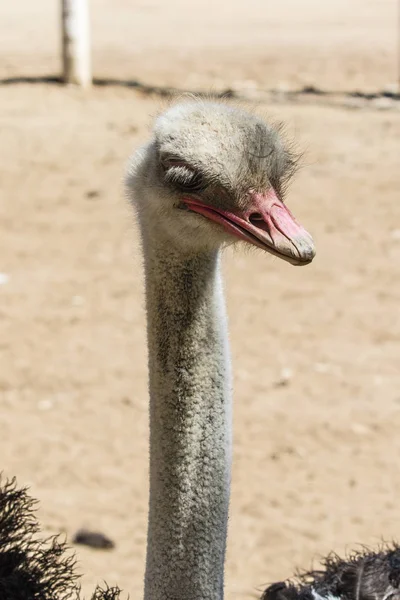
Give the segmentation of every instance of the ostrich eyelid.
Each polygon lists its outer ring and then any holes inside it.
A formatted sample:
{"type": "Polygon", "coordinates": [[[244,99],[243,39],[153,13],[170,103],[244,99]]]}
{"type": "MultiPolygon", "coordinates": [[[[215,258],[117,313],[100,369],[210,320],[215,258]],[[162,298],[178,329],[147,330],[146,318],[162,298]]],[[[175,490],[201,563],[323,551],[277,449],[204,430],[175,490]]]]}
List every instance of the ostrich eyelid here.
{"type": "Polygon", "coordinates": [[[165,170],[172,168],[176,168],[181,167],[186,169],[194,173],[198,173],[199,171],[198,169],[189,163],[185,160],[178,157],[172,156],[162,156],[160,159],[161,164],[165,170]]]}

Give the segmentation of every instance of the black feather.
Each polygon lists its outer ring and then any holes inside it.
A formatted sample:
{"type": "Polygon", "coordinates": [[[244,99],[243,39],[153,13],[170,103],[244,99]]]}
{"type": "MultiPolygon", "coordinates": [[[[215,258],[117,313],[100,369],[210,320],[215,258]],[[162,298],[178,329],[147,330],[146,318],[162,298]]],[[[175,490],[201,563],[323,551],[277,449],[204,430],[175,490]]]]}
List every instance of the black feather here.
{"type": "MultiPolygon", "coordinates": [[[[79,578],[76,572],[76,561],[65,542],[54,536],[42,541],[39,536],[40,528],[35,513],[38,502],[30,497],[26,488],[17,488],[15,477],[12,481],[3,481],[0,476],[0,600],[81,600],[79,578]]],[[[118,600],[120,596],[120,589],[107,587],[103,588],[97,587],[91,600],[118,600]]]]}
{"type": "Polygon", "coordinates": [[[400,547],[395,544],[381,548],[376,553],[368,550],[353,553],[344,560],[335,554],[330,554],[323,562],[323,569],[304,573],[293,580],[269,586],[262,595],[262,600],[315,600],[316,594],[323,598],[335,597],[341,600],[400,600],[400,547]]]}

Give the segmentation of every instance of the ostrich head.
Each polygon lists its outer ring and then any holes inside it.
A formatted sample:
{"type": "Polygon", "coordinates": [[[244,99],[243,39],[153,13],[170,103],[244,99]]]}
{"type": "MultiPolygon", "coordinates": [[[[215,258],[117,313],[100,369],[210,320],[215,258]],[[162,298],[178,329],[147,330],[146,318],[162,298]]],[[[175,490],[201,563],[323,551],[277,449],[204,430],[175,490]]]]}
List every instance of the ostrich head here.
{"type": "Polygon", "coordinates": [[[257,117],[242,110],[223,103],[192,101],[174,106],[156,119],[151,142],[135,156],[127,184],[135,193],[134,203],[146,230],[151,230],[152,235],[188,251],[211,249],[240,240],[256,246],[295,265],[309,264],[315,255],[312,238],[296,220],[283,202],[284,185],[293,173],[295,162],[276,130],[257,117]]]}

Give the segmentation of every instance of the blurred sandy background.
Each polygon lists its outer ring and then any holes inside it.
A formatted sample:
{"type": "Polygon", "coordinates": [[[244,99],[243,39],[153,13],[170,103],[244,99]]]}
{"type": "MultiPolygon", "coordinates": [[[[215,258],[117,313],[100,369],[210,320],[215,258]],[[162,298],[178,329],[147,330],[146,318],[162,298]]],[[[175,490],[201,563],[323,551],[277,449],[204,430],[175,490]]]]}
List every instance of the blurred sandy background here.
{"type": "MultiPolygon", "coordinates": [[[[287,122],[289,132],[305,151],[305,164],[289,191],[288,204],[317,240],[317,258],[311,266],[299,270],[264,254],[226,254],[225,268],[235,379],[235,456],[227,574],[227,597],[253,597],[269,582],[291,575],[296,567],[307,567],[330,549],[342,552],[361,543],[375,544],[384,539],[400,538],[399,494],[400,418],[400,201],[400,111],[279,104],[258,106],[261,112],[287,122]]],[[[14,474],[41,500],[40,517],[46,535],[65,531],[69,539],[81,525],[100,530],[114,539],[117,547],[109,553],[76,547],[85,592],[103,580],[118,584],[134,598],[141,596],[147,514],[147,409],[145,323],[141,262],[137,232],[122,192],[123,170],[130,152],[148,135],[149,116],[159,111],[160,101],[120,87],[94,88],[89,92],[38,83],[0,86],[0,362],[0,467],[6,476],[14,474]]],[[[245,2],[91,0],[94,75],[144,81],[148,83],[207,89],[317,86],[332,90],[374,90],[395,83],[396,0],[283,1],[249,0],[245,2]]],[[[0,78],[59,74],[58,4],[55,0],[18,0],[0,4],[0,78]]]]}

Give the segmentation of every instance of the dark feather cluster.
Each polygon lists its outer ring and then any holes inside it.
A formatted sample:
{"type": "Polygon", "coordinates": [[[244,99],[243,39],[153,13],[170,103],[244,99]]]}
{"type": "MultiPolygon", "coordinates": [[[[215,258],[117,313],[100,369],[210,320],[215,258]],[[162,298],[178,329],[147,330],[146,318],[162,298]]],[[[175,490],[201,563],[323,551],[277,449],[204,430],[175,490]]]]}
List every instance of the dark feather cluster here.
{"type": "MultiPolygon", "coordinates": [[[[17,488],[15,479],[9,481],[0,479],[0,600],[80,600],[80,588],[76,571],[76,559],[70,553],[65,541],[60,541],[56,536],[43,541],[39,536],[40,528],[35,513],[37,502],[29,496],[26,489],[17,488]]],[[[91,600],[117,600],[121,597],[118,588],[106,588],[96,588],[91,600]]]]}
{"type": "MultiPolygon", "coordinates": [[[[11,481],[4,481],[0,479],[0,600],[81,600],[79,578],[77,574],[75,557],[71,555],[65,541],[60,541],[56,536],[42,541],[38,536],[40,529],[35,513],[37,502],[29,496],[26,489],[17,488],[15,478],[11,481]]],[[[323,569],[302,574],[294,580],[276,583],[270,586],[264,592],[260,600],[400,600],[400,546],[394,545],[375,552],[367,550],[352,554],[344,560],[334,554],[329,555],[323,562],[323,569]]],[[[97,587],[90,600],[120,600],[120,589],[107,587],[103,588],[97,587]]]]}
{"type": "Polygon", "coordinates": [[[332,600],[336,599],[343,600],[400,600],[400,546],[394,545],[375,552],[366,550],[354,553],[344,560],[334,554],[329,555],[323,562],[324,569],[302,574],[294,581],[276,583],[268,587],[262,595],[262,600],[320,600],[332,600]]]}

